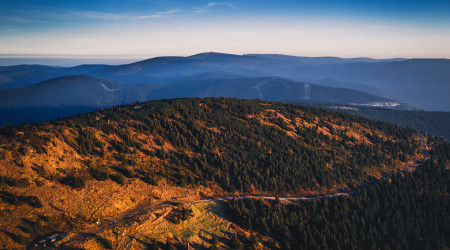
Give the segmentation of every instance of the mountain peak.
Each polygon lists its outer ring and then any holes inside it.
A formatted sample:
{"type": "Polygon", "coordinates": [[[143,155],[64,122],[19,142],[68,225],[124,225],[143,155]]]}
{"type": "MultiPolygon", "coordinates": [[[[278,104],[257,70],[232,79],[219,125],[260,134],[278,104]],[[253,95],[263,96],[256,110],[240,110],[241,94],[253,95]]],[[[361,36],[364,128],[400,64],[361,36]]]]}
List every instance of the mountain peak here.
{"type": "Polygon", "coordinates": [[[231,54],[216,52],[210,51],[212,52],[205,52],[197,54],[190,56],[186,57],[189,58],[201,59],[214,58],[222,58],[226,57],[233,58],[243,57],[240,55],[231,54]]]}

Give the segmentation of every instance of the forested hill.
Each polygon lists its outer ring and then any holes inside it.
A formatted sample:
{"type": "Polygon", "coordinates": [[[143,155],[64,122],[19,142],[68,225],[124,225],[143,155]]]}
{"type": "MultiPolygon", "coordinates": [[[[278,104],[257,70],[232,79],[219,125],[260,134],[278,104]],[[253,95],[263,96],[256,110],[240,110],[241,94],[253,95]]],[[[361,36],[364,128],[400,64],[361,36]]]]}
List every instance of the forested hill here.
{"type": "Polygon", "coordinates": [[[282,244],[282,249],[431,249],[448,249],[450,245],[449,237],[450,233],[450,219],[448,215],[450,171],[448,165],[450,157],[450,144],[440,141],[438,146],[431,151],[429,161],[419,167],[412,173],[394,175],[389,178],[385,178],[351,196],[302,203],[301,206],[281,206],[279,200],[268,204],[261,200],[233,200],[228,204],[230,217],[244,228],[252,229],[275,238],[282,244]]]}
{"type": "MultiPolygon", "coordinates": [[[[99,241],[105,247],[112,245],[105,239],[116,239],[117,227],[112,221],[121,221],[119,228],[138,235],[139,230],[166,211],[170,212],[169,204],[185,204],[208,197],[217,197],[243,194],[297,196],[313,195],[351,189],[360,184],[375,181],[384,173],[391,173],[423,159],[419,137],[410,130],[385,123],[371,121],[360,117],[318,108],[262,101],[219,98],[194,98],[155,101],[115,107],[56,121],[0,129],[0,241],[0,248],[18,247],[57,232],[66,232],[72,245],[95,249],[99,241]],[[129,224],[129,218],[140,215],[138,224],[129,224]]],[[[118,244],[127,238],[121,238],[113,244],[118,244]]]]}
{"type": "Polygon", "coordinates": [[[369,118],[391,123],[404,127],[408,127],[416,130],[425,132],[435,136],[441,137],[450,142],[450,112],[424,111],[419,111],[391,110],[379,108],[364,108],[360,107],[354,108],[344,108],[335,106],[331,109],[337,109],[351,114],[360,115],[369,118]]]}
{"type": "Polygon", "coordinates": [[[234,192],[269,192],[282,193],[324,189],[346,188],[380,176],[380,172],[407,167],[407,163],[421,158],[419,138],[411,130],[346,114],[310,107],[260,101],[219,98],[193,98],[156,101],[116,107],[58,121],[0,129],[1,164],[8,167],[2,172],[15,178],[25,177],[32,180],[45,173],[57,182],[83,186],[95,180],[107,180],[111,176],[119,175],[128,178],[138,178],[147,183],[155,185],[161,178],[174,185],[217,185],[224,190],[234,192]],[[18,168],[22,174],[18,176],[18,168]]]}

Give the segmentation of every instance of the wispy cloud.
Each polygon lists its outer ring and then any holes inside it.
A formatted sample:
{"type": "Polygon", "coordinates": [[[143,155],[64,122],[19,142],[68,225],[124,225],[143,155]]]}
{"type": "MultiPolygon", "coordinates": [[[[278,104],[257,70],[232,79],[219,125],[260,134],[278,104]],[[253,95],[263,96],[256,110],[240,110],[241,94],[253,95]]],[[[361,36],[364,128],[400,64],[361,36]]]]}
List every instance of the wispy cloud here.
{"type": "Polygon", "coordinates": [[[66,12],[54,13],[53,12],[52,17],[58,19],[89,19],[110,20],[120,20],[127,19],[128,15],[130,14],[125,14],[117,13],[119,14],[103,12],[85,11],[68,11],[70,12],[66,12]]]}
{"type": "Polygon", "coordinates": [[[223,6],[231,8],[235,8],[235,7],[232,3],[226,2],[210,2],[206,4],[206,5],[198,7],[194,7],[194,11],[195,9],[197,13],[202,13],[206,11],[208,9],[217,6],[223,6]]]}
{"type": "Polygon", "coordinates": [[[174,15],[172,14],[178,13],[181,11],[179,10],[168,10],[170,11],[158,12],[157,12],[153,14],[149,15],[145,15],[137,16],[129,18],[130,19],[139,20],[144,19],[155,18],[170,17],[174,15]]]}
{"type": "Polygon", "coordinates": [[[18,17],[12,16],[1,16],[0,19],[1,20],[10,22],[15,23],[48,23],[48,21],[39,20],[31,18],[18,17]]]}
{"type": "Polygon", "coordinates": [[[147,15],[128,13],[116,13],[94,12],[72,12],[57,14],[56,17],[62,19],[95,19],[107,21],[124,20],[136,20],[153,18],[157,18],[170,17],[174,14],[180,12],[179,10],[169,10],[167,11],[163,11],[152,13],[147,15]]]}
{"type": "Polygon", "coordinates": [[[23,11],[19,14],[15,13],[14,15],[8,16],[0,16],[0,20],[4,20],[15,23],[49,23],[71,21],[75,20],[79,21],[83,20],[86,21],[90,20],[105,21],[114,21],[137,20],[155,18],[167,18],[172,16],[177,13],[182,11],[174,9],[173,10],[161,11],[153,13],[114,13],[90,11],[81,11],[63,10],[41,11],[23,11]]]}

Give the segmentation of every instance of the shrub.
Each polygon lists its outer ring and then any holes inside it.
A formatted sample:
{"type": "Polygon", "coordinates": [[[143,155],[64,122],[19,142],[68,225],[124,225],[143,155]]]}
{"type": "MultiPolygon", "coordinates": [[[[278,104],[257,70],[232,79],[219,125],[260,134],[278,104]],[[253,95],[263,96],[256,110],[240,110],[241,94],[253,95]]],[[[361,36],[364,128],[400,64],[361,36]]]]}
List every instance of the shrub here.
{"type": "Polygon", "coordinates": [[[23,199],[20,198],[22,197],[8,192],[6,191],[0,191],[0,197],[1,199],[9,204],[14,205],[20,205],[24,203],[23,199]]]}
{"type": "Polygon", "coordinates": [[[109,176],[107,172],[103,169],[96,167],[92,167],[88,169],[91,176],[95,179],[99,181],[104,181],[109,179],[109,176]]]}
{"type": "Polygon", "coordinates": [[[124,176],[128,178],[130,178],[134,177],[134,175],[132,171],[132,170],[125,166],[118,166],[113,168],[115,169],[115,170],[120,173],[124,176]]]}
{"type": "Polygon", "coordinates": [[[83,178],[74,176],[67,176],[60,180],[61,185],[62,184],[67,185],[73,188],[81,188],[85,187],[85,182],[83,178]]]}
{"type": "Polygon", "coordinates": [[[218,236],[214,235],[212,237],[210,249],[215,250],[219,249],[218,246],[219,242],[217,237],[218,236]]]}
{"type": "Polygon", "coordinates": [[[125,181],[124,177],[120,174],[116,174],[118,175],[110,175],[109,178],[117,183],[121,185],[123,185],[125,181]]]}
{"type": "Polygon", "coordinates": [[[0,176],[0,186],[3,185],[7,185],[13,187],[17,186],[18,184],[18,180],[15,179],[10,177],[4,176],[0,176]]]}
{"type": "Polygon", "coordinates": [[[141,179],[143,181],[147,183],[148,184],[155,186],[158,184],[159,177],[153,172],[149,172],[145,173],[141,179]]]}
{"type": "Polygon", "coordinates": [[[171,221],[175,224],[178,224],[182,222],[183,221],[189,220],[190,218],[194,216],[193,210],[191,209],[186,208],[182,208],[182,210],[177,215],[173,217],[171,221]]]}
{"type": "Polygon", "coordinates": [[[242,249],[242,244],[240,240],[239,239],[236,234],[232,237],[231,244],[231,248],[234,249],[242,249]]]}
{"type": "Polygon", "coordinates": [[[35,196],[22,196],[21,199],[29,205],[35,208],[38,208],[43,207],[43,206],[39,198],[35,196]]]}

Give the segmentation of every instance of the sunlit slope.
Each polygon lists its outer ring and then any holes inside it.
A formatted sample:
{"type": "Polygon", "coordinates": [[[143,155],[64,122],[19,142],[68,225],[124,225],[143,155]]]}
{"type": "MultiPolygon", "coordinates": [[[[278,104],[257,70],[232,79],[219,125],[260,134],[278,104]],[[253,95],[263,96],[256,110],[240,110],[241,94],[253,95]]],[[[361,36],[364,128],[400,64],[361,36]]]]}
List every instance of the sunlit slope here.
{"type": "MultiPolygon", "coordinates": [[[[287,196],[295,196],[337,191],[372,181],[383,173],[408,167],[407,163],[422,159],[419,137],[410,130],[353,116],[316,108],[254,100],[245,100],[221,98],[190,98],[147,102],[111,108],[73,117],[58,121],[0,129],[1,201],[1,224],[4,231],[0,236],[5,247],[23,244],[45,234],[57,231],[90,233],[110,238],[114,236],[108,227],[95,225],[97,220],[120,221],[127,216],[138,213],[143,219],[138,223],[147,223],[148,212],[167,201],[188,202],[214,196],[229,196],[233,194],[277,194],[287,196]],[[42,227],[29,229],[24,219],[42,223],[42,227]]],[[[74,238],[72,242],[81,242],[83,238],[74,238]]]]}

